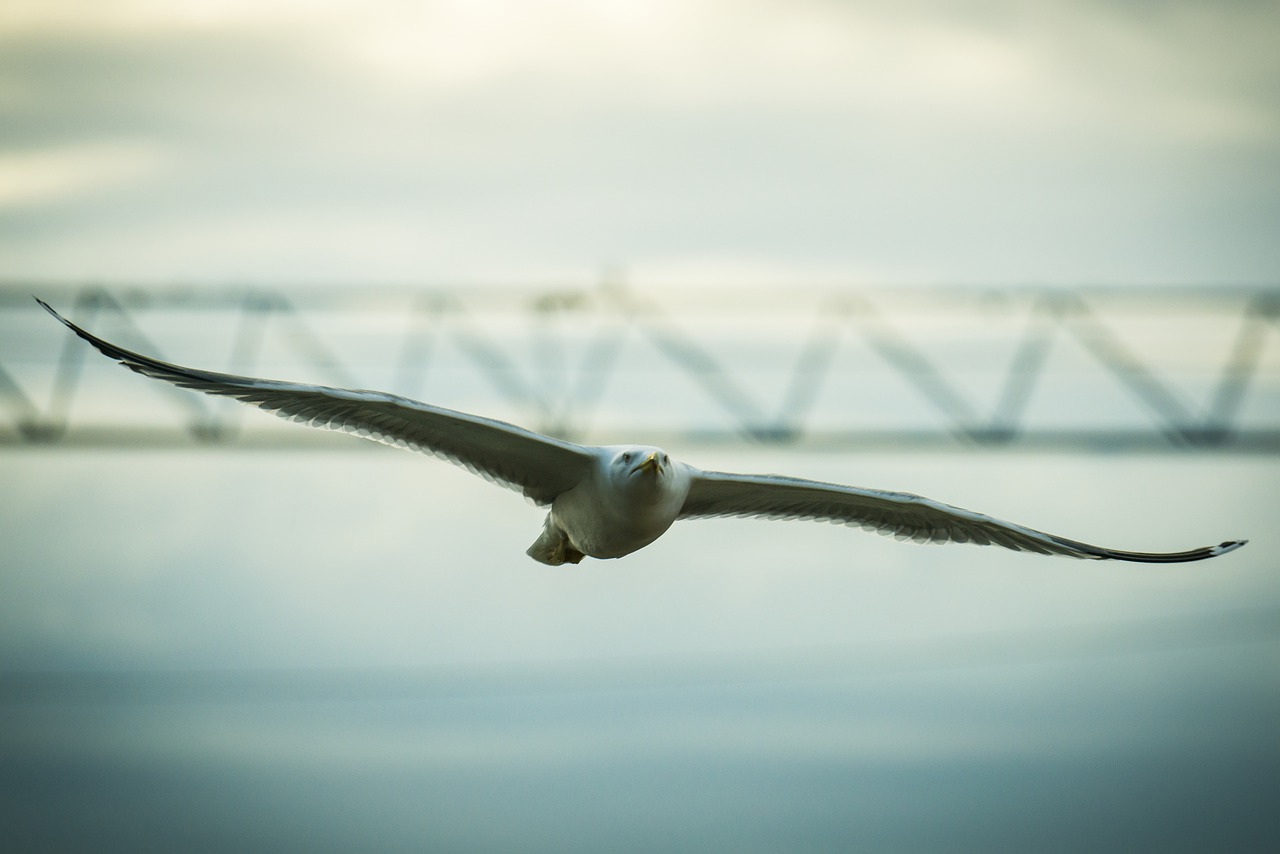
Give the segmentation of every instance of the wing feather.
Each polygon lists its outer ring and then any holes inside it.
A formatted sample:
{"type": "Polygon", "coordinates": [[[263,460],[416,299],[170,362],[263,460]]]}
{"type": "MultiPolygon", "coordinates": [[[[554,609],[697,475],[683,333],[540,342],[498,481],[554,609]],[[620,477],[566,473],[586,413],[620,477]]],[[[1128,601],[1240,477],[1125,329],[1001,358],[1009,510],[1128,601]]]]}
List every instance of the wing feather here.
{"type": "Polygon", "coordinates": [[[1011,550],[1098,560],[1108,559],[1155,563],[1196,561],[1230,552],[1248,541],[1239,540],[1182,552],[1164,553],[1135,552],[1107,549],[1053,535],[909,493],[883,491],[780,476],[697,471],[691,468],[691,486],[679,518],[699,518],[728,516],[825,521],[857,527],[896,538],[924,543],[969,543],[1001,546],[1011,550]]]}
{"type": "Polygon", "coordinates": [[[436,456],[464,467],[490,481],[518,491],[539,504],[550,504],[555,497],[578,483],[594,463],[590,448],[533,432],[508,423],[438,407],[383,392],[346,389],[237,376],[183,367],[128,351],[83,330],[37,298],[41,306],[100,352],[138,373],[207,394],[230,397],[300,424],[348,433],[379,442],[436,456]]]}

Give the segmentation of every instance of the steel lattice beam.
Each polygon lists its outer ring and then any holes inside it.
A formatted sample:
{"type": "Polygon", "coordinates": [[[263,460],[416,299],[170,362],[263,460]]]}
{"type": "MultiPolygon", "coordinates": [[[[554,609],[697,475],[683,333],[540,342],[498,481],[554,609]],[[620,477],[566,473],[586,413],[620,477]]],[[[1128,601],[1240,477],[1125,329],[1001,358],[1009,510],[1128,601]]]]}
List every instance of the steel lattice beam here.
{"type": "Polygon", "coordinates": [[[510,418],[553,434],[584,439],[614,439],[609,394],[643,376],[649,404],[637,417],[645,436],[664,441],[754,441],[836,447],[1188,448],[1280,452],[1280,290],[1231,288],[986,289],[972,288],[861,289],[815,293],[638,294],[614,287],[558,291],[475,289],[273,291],[260,289],[71,288],[37,284],[0,288],[0,445],[202,444],[351,446],[299,431],[284,433],[199,395],[163,386],[148,399],[156,414],[112,415],[112,390],[131,377],[85,379],[89,349],[48,322],[29,295],[36,291],[68,311],[75,320],[132,349],[205,368],[387,390],[510,418]],[[157,339],[175,322],[227,343],[231,352],[212,364],[195,347],[160,346],[157,339]],[[991,392],[984,397],[963,381],[966,352],[1007,338],[1005,352],[982,359],[976,369],[991,392]],[[355,363],[371,341],[394,344],[386,357],[392,374],[376,384],[355,363]],[[1045,419],[1036,406],[1059,399],[1068,380],[1089,418],[1045,419]],[[1109,424],[1106,400],[1125,401],[1141,415],[1109,424]],[[1069,369],[1054,360],[1064,349],[1074,352],[1069,369]],[[879,407],[889,414],[872,424],[863,416],[879,407]],[[1226,344],[1215,352],[1202,341],[1215,335],[1226,344]],[[1007,327],[999,336],[989,330],[997,314],[1007,327]],[[760,365],[779,388],[765,391],[760,365]],[[1178,326],[1171,344],[1161,324],[1178,326]]]}

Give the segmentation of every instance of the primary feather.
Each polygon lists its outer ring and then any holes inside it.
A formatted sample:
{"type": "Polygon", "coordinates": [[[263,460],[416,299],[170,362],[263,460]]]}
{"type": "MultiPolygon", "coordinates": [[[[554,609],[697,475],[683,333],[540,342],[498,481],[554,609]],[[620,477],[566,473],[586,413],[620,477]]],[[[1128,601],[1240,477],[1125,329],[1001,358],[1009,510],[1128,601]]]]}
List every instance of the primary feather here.
{"type": "Polygon", "coordinates": [[[1114,559],[1141,562],[1185,562],[1216,556],[1244,545],[1244,541],[1227,541],[1220,545],[1173,553],[1130,552],[1103,548],[1046,533],[909,493],[884,491],[771,475],[748,475],[718,472],[699,472],[693,481],[680,518],[740,516],[780,519],[804,519],[840,523],[915,542],[995,544],[1012,550],[1094,559],[1114,559]]]}
{"type": "Polygon", "coordinates": [[[542,435],[505,422],[438,407],[387,393],[260,379],[188,368],[151,358],[111,344],[68,321],[43,301],[37,300],[47,311],[105,355],[140,374],[213,395],[229,397],[305,425],[355,434],[378,442],[424,452],[456,463],[496,483],[519,491],[538,504],[545,505],[579,481],[594,459],[588,448],[542,435]]]}

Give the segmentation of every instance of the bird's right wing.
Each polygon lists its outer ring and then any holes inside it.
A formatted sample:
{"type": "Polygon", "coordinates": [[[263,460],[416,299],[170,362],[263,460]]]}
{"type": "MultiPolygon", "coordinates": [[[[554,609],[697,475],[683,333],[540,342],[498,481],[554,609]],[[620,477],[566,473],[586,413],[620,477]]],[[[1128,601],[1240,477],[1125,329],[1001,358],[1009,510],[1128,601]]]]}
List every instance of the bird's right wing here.
{"type": "Polygon", "coordinates": [[[423,452],[454,462],[493,482],[519,491],[538,504],[546,505],[582,480],[595,461],[590,449],[499,421],[426,404],[387,393],[268,380],[199,370],[171,364],[126,350],[83,330],[37,298],[41,306],[97,350],[138,373],[212,395],[231,397],[284,418],[310,426],[346,432],[382,443],[423,452]]]}
{"type": "Polygon", "coordinates": [[[1218,556],[1242,546],[1246,541],[1230,541],[1214,546],[1173,553],[1132,552],[1108,549],[1050,534],[909,493],[891,492],[771,475],[751,475],[691,470],[691,486],[679,518],[742,516],[778,519],[805,519],[850,525],[905,540],[927,543],[973,543],[981,545],[997,545],[1014,550],[1098,560],[1109,559],[1151,563],[1186,562],[1218,556]]]}

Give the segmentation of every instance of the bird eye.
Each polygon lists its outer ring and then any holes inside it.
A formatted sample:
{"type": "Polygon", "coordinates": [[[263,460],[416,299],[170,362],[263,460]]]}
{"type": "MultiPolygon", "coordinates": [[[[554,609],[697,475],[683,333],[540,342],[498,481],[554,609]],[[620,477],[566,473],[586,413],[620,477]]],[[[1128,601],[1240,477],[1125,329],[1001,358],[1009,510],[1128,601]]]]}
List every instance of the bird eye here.
{"type": "Polygon", "coordinates": [[[622,455],[622,461],[625,463],[629,463],[633,455],[629,452],[624,452],[622,455]]]}

